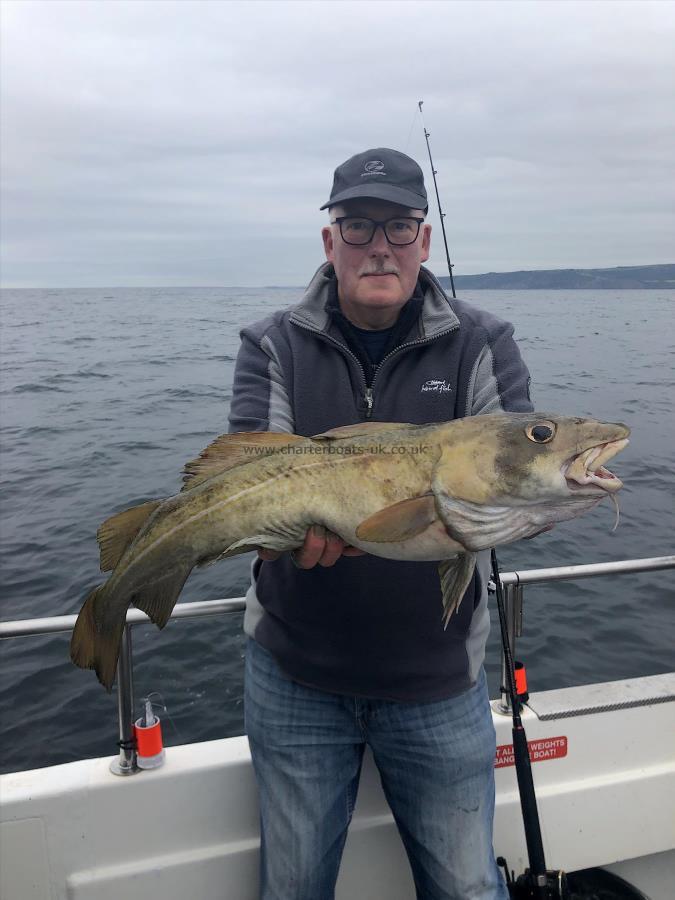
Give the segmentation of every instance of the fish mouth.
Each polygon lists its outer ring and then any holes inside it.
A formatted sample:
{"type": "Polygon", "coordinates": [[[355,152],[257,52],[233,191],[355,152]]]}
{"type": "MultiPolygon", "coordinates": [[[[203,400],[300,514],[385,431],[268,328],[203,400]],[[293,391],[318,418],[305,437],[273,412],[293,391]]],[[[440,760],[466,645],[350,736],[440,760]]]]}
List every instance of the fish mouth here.
{"type": "Polygon", "coordinates": [[[564,464],[562,473],[570,490],[577,491],[588,489],[611,493],[618,491],[623,485],[622,481],[603,465],[629,444],[628,438],[617,440],[598,444],[573,457],[564,464]]]}

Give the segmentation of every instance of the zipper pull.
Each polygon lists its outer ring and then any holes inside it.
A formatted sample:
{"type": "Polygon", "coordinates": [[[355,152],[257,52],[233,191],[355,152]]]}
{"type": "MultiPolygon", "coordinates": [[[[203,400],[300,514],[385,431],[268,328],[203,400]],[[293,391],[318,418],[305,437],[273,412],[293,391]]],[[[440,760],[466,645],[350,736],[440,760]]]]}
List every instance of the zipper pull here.
{"type": "Polygon", "coordinates": [[[370,418],[372,414],[373,404],[373,393],[372,388],[368,387],[365,392],[366,412],[366,418],[370,418]]]}

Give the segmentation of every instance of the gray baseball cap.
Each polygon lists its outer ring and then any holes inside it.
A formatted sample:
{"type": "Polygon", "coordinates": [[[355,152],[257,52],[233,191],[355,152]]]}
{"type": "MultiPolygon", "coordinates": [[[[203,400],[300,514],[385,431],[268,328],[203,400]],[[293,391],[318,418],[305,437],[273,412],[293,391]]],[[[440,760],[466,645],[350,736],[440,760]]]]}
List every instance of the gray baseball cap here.
{"type": "Polygon", "coordinates": [[[350,199],[366,198],[383,200],[413,209],[428,209],[428,203],[422,169],[412,158],[398,151],[386,148],[376,148],[355,155],[336,168],[330,199],[319,208],[322,210],[350,199]]]}

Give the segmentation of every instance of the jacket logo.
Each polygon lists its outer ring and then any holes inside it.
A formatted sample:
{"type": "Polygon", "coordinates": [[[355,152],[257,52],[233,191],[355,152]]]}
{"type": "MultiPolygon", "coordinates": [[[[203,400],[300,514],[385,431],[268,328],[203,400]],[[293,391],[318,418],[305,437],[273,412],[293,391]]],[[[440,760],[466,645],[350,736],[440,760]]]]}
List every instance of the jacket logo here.
{"type": "Polygon", "coordinates": [[[443,393],[452,392],[452,387],[448,384],[446,380],[434,379],[426,381],[421,387],[421,392],[436,392],[443,393]]]}
{"type": "Polygon", "coordinates": [[[387,175],[384,171],[384,163],[380,160],[370,160],[365,163],[364,167],[364,171],[361,175],[361,177],[380,175],[387,175]]]}

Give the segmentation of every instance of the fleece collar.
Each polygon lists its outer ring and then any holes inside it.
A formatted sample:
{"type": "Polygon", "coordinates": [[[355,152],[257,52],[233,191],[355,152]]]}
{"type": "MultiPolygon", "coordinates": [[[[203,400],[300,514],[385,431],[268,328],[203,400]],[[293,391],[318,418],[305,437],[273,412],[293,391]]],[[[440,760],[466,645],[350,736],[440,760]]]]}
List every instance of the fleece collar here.
{"type": "MultiPolygon", "coordinates": [[[[310,282],[299,304],[292,309],[290,321],[301,326],[320,332],[327,332],[331,324],[330,300],[331,296],[331,285],[334,281],[335,273],[331,263],[324,263],[319,268],[310,282]]],[[[422,290],[424,299],[419,324],[421,339],[432,339],[437,335],[459,327],[459,320],[452,307],[450,301],[435,276],[426,267],[421,267],[418,282],[422,290]]]]}

